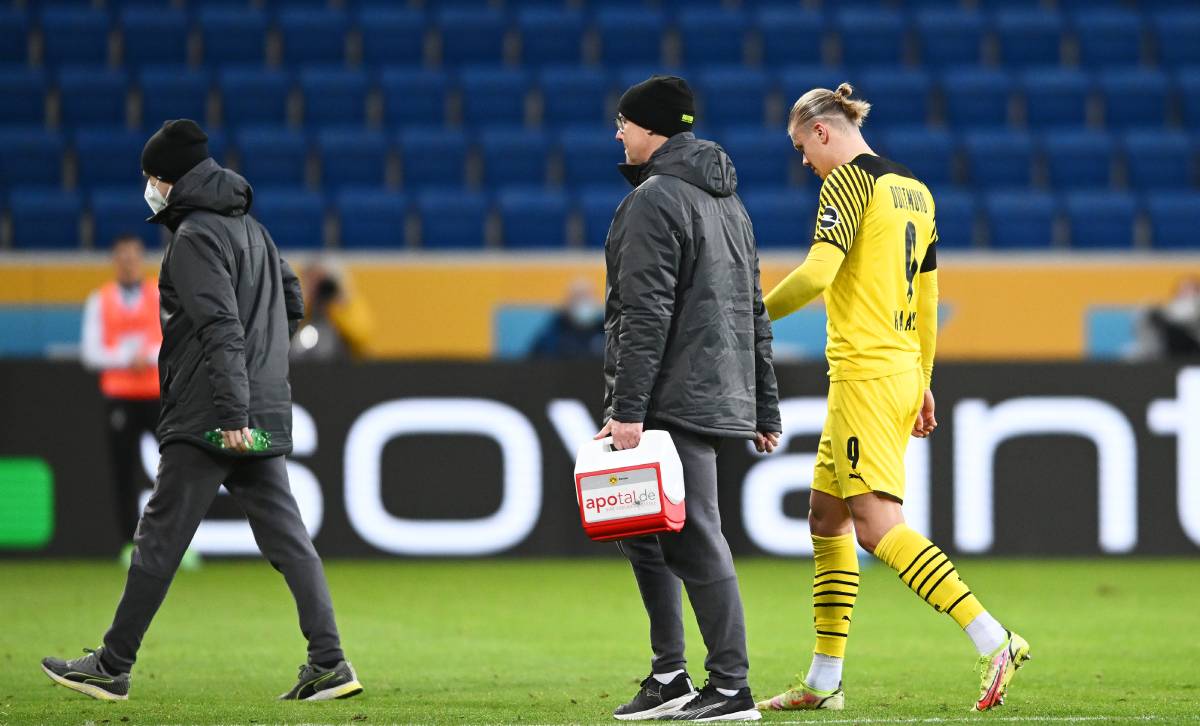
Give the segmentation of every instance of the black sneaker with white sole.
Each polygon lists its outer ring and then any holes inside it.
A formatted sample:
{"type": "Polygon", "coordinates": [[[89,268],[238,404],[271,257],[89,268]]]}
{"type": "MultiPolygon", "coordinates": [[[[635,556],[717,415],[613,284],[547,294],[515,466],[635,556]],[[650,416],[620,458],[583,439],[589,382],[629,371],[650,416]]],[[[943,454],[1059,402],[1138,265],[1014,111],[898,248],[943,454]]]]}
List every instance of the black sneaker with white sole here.
{"type": "Polygon", "coordinates": [[[761,715],[757,709],[749,687],[741,688],[734,696],[726,696],[719,692],[715,686],[707,683],[694,698],[677,711],[656,718],[663,720],[671,720],[701,722],[724,721],[755,721],[761,719],[761,715]]]}
{"type": "Polygon", "coordinates": [[[615,718],[621,720],[640,720],[653,719],[677,710],[690,701],[697,693],[688,675],[684,672],[677,674],[673,680],[666,684],[661,683],[651,675],[641,682],[641,688],[631,701],[616,708],[613,713],[615,718]]]}
{"type": "Polygon", "coordinates": [[[343,660],[329,670],[313,664],[300,665],[297,684],[288,692],[280,696],[278,700],[295,700],[318,701],[349,698],[363,692],[363,687],[359,682],[353,668],[348,662],[343,660]]]}
{"type": "Polygon", "coordinates": [[[130,686],[130,677],[129,673],[113,674],[104,669],[100,659],[101,650],[84,649],[86,656],[68,661],[52,657],[43,658],[42,665],[44,673],[57,684],[99,700],[113,701],[127,699],[130,686]]]}

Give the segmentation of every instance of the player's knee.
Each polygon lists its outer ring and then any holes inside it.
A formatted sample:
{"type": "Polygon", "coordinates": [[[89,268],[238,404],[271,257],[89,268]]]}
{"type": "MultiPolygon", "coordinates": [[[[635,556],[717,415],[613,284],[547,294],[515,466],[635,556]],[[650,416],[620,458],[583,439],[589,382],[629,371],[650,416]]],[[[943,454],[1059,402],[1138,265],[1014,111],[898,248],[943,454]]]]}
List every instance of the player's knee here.
{"type": "Polygon", "coordinates": [[[881,538],[879,534],[873,531],[869,528],[856,528],[856,538],[859,544],[864,550],[873,554],[881,538]]]}

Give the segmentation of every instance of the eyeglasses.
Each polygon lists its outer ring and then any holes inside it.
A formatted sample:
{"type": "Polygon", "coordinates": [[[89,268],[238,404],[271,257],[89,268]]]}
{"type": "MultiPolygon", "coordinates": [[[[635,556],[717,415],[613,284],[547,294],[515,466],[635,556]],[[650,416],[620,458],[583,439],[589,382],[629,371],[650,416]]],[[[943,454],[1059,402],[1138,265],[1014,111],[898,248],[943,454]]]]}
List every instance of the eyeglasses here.
{"type": "Polygon", "coordinates": [[[618,114],[614,119],[616,127],[619,132],[624,132],[626,119],[622,115],[618,114]]]}

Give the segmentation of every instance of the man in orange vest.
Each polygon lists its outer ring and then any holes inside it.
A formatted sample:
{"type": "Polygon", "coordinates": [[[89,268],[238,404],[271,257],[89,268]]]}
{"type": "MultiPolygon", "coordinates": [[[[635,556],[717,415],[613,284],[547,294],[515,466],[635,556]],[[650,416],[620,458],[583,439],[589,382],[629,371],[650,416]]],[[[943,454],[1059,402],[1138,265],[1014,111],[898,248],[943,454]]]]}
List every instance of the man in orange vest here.
{"type": "Polygon", "coordinates": [[[140,441],[143,432],[155,433],[159,414],[159,384],[157,360],[162,341],[157,278],[144,276],[144,250],[141,238],[130,234],[115,239],[112,252],[116,278],[90,294],[84,309],[81,350],[83,363],[89,369],[99,372],[101,390],[106,400],[110,457],[115,488],[117,519],[125,542],[131,544],[140,514],[139,494],[147,485],[140,463],[140,441]]]}

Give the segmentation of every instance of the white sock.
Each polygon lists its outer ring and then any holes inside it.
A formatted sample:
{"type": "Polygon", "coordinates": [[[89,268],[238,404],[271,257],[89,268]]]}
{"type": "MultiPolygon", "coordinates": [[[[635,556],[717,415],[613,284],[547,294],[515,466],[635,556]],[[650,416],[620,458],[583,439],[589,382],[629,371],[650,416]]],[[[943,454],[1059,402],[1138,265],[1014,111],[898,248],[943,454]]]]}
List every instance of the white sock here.
{"type": "Polygon", "coordinates": [[[684,669],[679,669],[668,673],[662,674],[657,673],[653,674],[655,680],[664,685],[671,683],[679,674],[684,673],[684,669]]]}
{"type": "Polygon", "coordinates": [[[837,657],[814,653],[810,668],[805,677],[805,682],[810,688],[820,691],[834,691],[839,688],[842,678],[844,659],[837,657]]]}
{"type": "Polygon", "coordinates": [[[1008,632],[999,622],[986,611],[983,611],[966,626],[965,631],[972,641],[975,647],[980,655],[989,655],[998,649],[1008,638],[1008,632]]]}
{"type": "Polygon", "coordinates": [[[719,687],[715,689],[722,695],[728,697],[732,697],[737,695],[739,689],[727,689],[719,687]]]}

